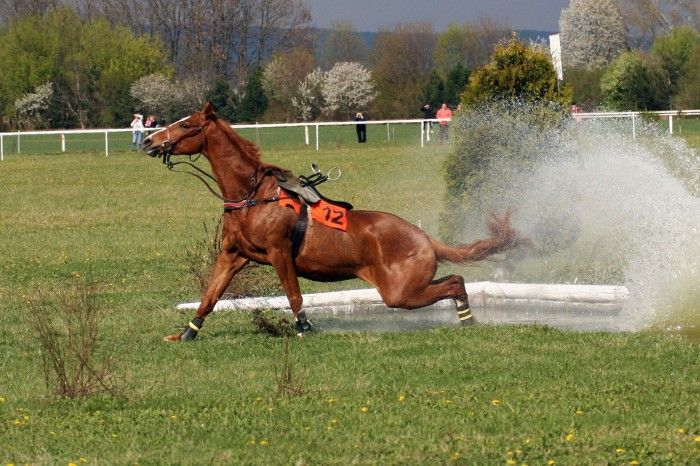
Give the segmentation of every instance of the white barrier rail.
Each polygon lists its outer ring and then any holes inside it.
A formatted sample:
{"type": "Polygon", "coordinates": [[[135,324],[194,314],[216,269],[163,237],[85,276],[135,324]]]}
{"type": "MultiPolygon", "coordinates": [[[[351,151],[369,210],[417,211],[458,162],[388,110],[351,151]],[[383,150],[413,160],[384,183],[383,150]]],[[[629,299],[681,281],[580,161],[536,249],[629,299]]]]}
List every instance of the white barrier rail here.
{"type": "MultiPolygon", "coordinates": [[[[430,141],[430,135],[426,130],[426,122],[438,123],[443,120],[435,119],[400,119],[398,120],[372,120],[360,122],[319,122],[252,124],[235,124],[230,126],[235,129],[291,128],[296,127],[304,128],[304,144],[310,145],[309,129],[313,128],[315,133],[315,149],[320,151],[320,128],[332,126],[354,126],[358,124],[373,125],[386,125],[387,133],[387,141],[391,140],[390,125],[415,124],[419,129],[416,133],[416,137],[420,139],[420,146],[424,147],[426,141],[430,141]]],[[[104,135],[104,147],[105,157],[109,156],[109,135],[117,133],[133,133],[133,128],[118,128],[114,129],[71,129],[36,131],[0,132],[0,161],[4,160],[4,143],[7,138],[17,138],[16,150],[17,154],[21,154],[21,136],[35,136],[56,135],[60,137],[62,153],[66,151],[66,136],[80,134],[97,134],[104,135]]],[[[700,110],[679,110],[677,111],[634,112],[584,112],[572,114],[576,118],[586,119],[605,118],[630,118],[632,122],[632,128],[633,138],[636,138],[636,119],[645,114],[652,114],[668,118],[669,124],[669,133],[673,135],[673,117],[700,116],[700,110]]],[[[163,128],[144,128],[145,133],[157,131],[163,128]]]]}

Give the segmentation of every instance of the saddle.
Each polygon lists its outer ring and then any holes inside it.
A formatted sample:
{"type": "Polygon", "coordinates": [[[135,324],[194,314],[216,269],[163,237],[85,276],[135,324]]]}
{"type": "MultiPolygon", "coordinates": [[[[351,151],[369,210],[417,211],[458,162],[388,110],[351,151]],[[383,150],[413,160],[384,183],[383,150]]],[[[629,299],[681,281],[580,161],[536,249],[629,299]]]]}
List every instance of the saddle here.
{"type": "Polygon", "coordinates": [[[313,205],[322,200],[328,203],[342,207],[347,210],[353,210],[353,205],[345,201],[339,201],[330,199],[323,195],[316,187],[320,184],[328,180],[328,175],[324,175],[315,163],[310,166],[312,166],[313,175],[307,176],[296,176],[291,171],[285,170],[275,170],[274,175],[279,187],[290,193],[296,194],[302,202],[308,205],[313,205]]]}
{"type": "MultiPolygon", "coordinates": [[[[315,163],[311,165],[313,174],[309,176],[295,176],[291,171],[279,169],[273,172],[279,187],[287,193],[298,198],[298,203],[287,203],[289,199],[285,199],[280,196],[280,204],[294,208],[299,215],[292,236],[292,257],[296,259],[307,230],[309,219],[308,211],[311,210],[311,217],[327,226],[345,231],[347,224],[346,210],[352,210],[353,206],[349,203],[344,201],[337,201],[329,199],[319,192],[316,186],[329,179],[328,174],[324,175],[315,163]],[[325,217],[319,216],[320,210],[328,211],[325,217]],[[338,206],[342,209],[333,208],[332,205],[338,206]]],[[[336,179],[340,177],[340,173],[336,179]]]]}

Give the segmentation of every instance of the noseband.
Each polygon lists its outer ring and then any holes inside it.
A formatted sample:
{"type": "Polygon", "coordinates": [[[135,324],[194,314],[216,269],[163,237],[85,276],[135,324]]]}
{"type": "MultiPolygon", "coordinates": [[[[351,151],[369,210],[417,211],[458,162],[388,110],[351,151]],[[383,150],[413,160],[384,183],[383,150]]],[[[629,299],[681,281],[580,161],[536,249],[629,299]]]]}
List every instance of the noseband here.
{"type": "Polygon", "coordinates": [[[183,140],[196,135],[203,131],[206,126],[212,121],[207,119],[203,125],[192,127],[189,131],[185,131],[175,138],[171,138],[170,129],[170,125],[163,130],[166,132],[166,138],[160,145],[160,154],[155,153],[151,156],[153,157],[160,155],[163,157],[162,161],[168,168],[172,168],[173,164],[170,159],[174,147],[183,140]]]}

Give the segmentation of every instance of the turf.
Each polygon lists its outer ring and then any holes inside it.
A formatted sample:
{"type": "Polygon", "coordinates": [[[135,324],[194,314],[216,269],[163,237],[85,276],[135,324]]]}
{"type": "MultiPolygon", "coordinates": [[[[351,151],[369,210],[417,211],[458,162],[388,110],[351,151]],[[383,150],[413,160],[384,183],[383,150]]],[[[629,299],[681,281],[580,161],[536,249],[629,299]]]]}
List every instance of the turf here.
{"type": "MultiPolygon", "coordinates": [[[[662,333],[617,334],[564,332],[540,327],[494,327],[452,328],[410,333],[322,333],[289,342],[293,379],[300,393],[291,397],[277,396],[285,340],[258,333],[245,313],[220,313],[209,319],[199,339],[191,344],[166,345],[160,339],[192,316],[174,309],[174,304],[197,297],[196,286],[186,272],[186,251],[201,235],[203,221],[214,221],[220,213],[220,203],[192,178],[170,173],[157,161],[133,152],[116,152],[108,156],[89,152],[47,155],[8,156],[0,165],[3,193],[0,204],[0,464],[505,464],[697,464],[700,460],[699,392],[700,356],[697,343],[662,333]],[[100,306],[104,311],[101,353],[115,357],[114,379],[119,388],[118,396],[98,395],[82,400],[54,399],[44,385],[37,340],[27,314],[33,296],[70,287],[86,278],[98,284],[100,306]]],[[[359,208],[390,210],[436,233],[443,190],[439,175],[446,148],[374,143],[362,147],[341,141],[321,153],[305,148],[269,148],[264,159],[304,173],[312,160],[327,169],[337,165],[344,169],[343,179],[323,187],[328,196],[350,200],[359,208]]],[[[355,282],[327,285],[304,282],[304,292],[357,286],[355,282]]],[[[464,269],[468,279],[489,276],[485,268],[464,269]]]]}

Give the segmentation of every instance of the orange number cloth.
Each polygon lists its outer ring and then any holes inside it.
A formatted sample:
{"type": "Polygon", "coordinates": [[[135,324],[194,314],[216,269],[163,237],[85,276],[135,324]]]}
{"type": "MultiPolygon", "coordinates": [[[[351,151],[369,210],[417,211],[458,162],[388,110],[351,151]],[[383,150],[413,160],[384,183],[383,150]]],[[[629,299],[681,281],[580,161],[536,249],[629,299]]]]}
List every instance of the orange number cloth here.
{"type": "MultiPolygon", "coordinates": [[[[311,215],[314,220],[326,226],[343,231],[347,230],[347,211],[345,208],[329,203],[323,199],[310,206],[311,215]]],[[[282,197],[279,201],[279,205],[292,208],[299,214],[301,213],[301,206],[298,200],[287,197],[282,197]]]]}

